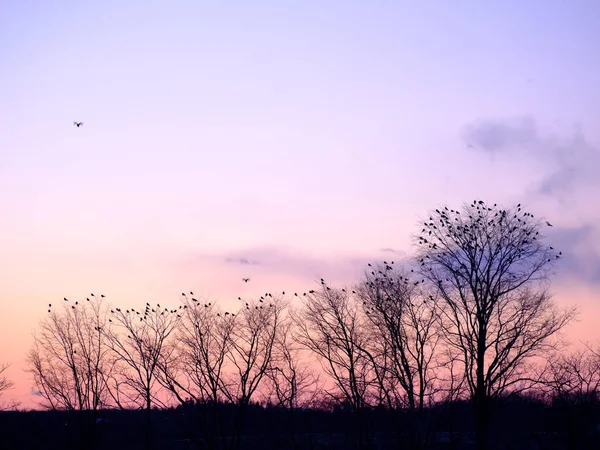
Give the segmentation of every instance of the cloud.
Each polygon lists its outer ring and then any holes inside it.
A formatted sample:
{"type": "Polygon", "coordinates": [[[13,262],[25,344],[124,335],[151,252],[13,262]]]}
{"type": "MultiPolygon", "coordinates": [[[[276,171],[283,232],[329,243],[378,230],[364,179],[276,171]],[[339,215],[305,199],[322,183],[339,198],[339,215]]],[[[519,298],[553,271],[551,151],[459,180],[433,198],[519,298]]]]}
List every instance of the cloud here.
{"type": "MultiPolygon", "coordinates": [[[[375,251],[370,255],[319,255],[286,247],[265,246],[245,249],[238,251],[228,252],[224,254],[199,252],[187,260],[186,265],[205,264],[215,265],[222,264],[236,264],[244,266],[256,266],[252,271],[263,271],[271,275],[289,275],[304,279],[317,280],[322,277],[334,281],[352,281],[361,276],[369,262],[375,262],[383,258],[376,256],[381,252],[375,251]]],[[[405,256],[405,252],[387,248],[379,251],[399,255],[395,258],[400,262],[405,256]]]]}
{"type": "Polygon", "coordinates": [[[548,233],[548,238],[564,255],[557,268],[559,278],[575,279],[596,285],[600,285],[600,228],[597,224],[600,219],[600,211],[592,206],[600,190],[600,178],[597,174],[600,164],[600,147],[591,143],[579,127],[574,127],[569,130],[542,127],[531,117],[480,120],[463,127],[462,138],[471,151],[484,153],[493,158],[503,158],[531,166],[536,180],[524,194],[523,199],[526,203],[547,205],[559,215],[570,227],[557,226],[548,233]]]}
{"type": "Polygon", "coordinates": [[[381,247],[380,252],[387,253],[391,253],[399,255],[399,256],[404,258],[407,255],[406,252],[399,250],[398,250],[391,248],[382,248],[381,247]]]}
{"type": "Polygon", "coordinates": [[[226,259],[225,257],[225,262],[230,264],[251,265],[258,265],[262,264],[259,261],[251,260],[245,257],[235,258],[227,257],[226,259]]]}
{"type": "Polygon", "coordinates": [[[597,227],[590,225],[584,225],[579,227],[565,228],[558,228],[549,233],[548,238],[557,249],[564,253],[557,268],[559,276],[565,276],[568,278],[575,278],[596,285],[600,286],[600,238],[600,231],[597,227]]]}
{"type": "Polygon", "coordinates": [[[511,151],[526,146],[534,145],[539,138],[535,123],[532,118],[525,117],[505,120],[480,120],[475,123],[465,126],[462,133],[465,141],[469,147],[491,153],[511,151]]]}
{"type": "Polygon", "coordinates": [[[600,149],[588,141],[582,130],[578,127],[561,134],[540,127],[534,119],[529,117],[502,119],[483,119],[465,126],[461,132],[465,144],[474,151],[484,152],[492,157],[525,156],[535,159],[540,165],[535,168],[543,171],[544,176],[535,187],[534,192],[540,196],[565,198],[578,188],[592,185],[600,187],[600,179],[597,175],[597,171],[600,166],[600,149]]]}

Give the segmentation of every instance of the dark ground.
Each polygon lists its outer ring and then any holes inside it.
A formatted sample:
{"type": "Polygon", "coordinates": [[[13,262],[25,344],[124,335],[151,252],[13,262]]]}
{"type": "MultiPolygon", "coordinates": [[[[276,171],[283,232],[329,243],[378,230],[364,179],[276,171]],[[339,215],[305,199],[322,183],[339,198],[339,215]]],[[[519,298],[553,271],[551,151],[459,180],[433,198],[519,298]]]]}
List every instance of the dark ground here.
{"type": "MultiPolygon", "coordinates": [[[[89,450],[140,450],[145,448],[145,411],[128,411],[108,410],[98,412],[96,417],[91,413],[41,411],[0,413],[0,449],[89,450]]],[[[600,408],[596,404],[576,407],[558,404],[547,406],[532,400],[523,398],[504,402],[497,406],[492,428],[492,449],[549,449],[600,449],[600,408]]],[[[292,414],[287,410],[250,406],[245,413],[240,449],[256,450],[326,450],[359,449],[359,428],[352,413],[340,409],[328,412],[312,410],[296,411],[292,414]]],[[[234,423],[239,410],[231,405],[218,405],[218,421],[212,421],[214,410],[211,405],[191,405],[184,407],[152,411],[151,444],[152,450],[222,449],[233,448],[234,423]]],[[[429,426],[422,449],[474,449],[473,412],[469,404],[454,404],[452,412],[446,404],[427,411],[422,422],[429,426]]],[[[416,423],[408,414],[371,410],[364,417],[364,450],[409,449],[416,423]]]]}

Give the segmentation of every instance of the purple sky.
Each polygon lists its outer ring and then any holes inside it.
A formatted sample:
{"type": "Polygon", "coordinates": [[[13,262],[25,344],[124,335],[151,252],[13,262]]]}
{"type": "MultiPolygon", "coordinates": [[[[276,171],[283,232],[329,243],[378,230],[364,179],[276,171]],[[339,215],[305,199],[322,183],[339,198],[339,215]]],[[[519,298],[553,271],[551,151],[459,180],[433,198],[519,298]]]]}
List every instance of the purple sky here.
{"type": "MultiPolygon", "coordinates": [[[[12,376],[22,378],[23,356],[31,342],[30,335],[49,302],[103,291],[112,302],[134,304],[156,299],[177,302],[177,292],[193,289],[224,301],[268,290],[303,289],[322,276],[340,282],[352,282],[365,261],[411,252],[410,238],[418,219],[440,204],[458,205],[476,198],[501,203],[524,202],[535,215],[544,216],[556,225],[547,233],[567,255],[554,289],[563,301],[582,301],[582,323],[593,329],[593,314],[600,312],[600,177],[600,1],[290,1],[45,1],[5,0],[0,3],[0,343],[0,360],[13,361],[12,376]],[[85,122],[75,129],[73,120],[85,122]]],[[[18,392],[29,392],[28,380],[22,379],[18,392]]]]}

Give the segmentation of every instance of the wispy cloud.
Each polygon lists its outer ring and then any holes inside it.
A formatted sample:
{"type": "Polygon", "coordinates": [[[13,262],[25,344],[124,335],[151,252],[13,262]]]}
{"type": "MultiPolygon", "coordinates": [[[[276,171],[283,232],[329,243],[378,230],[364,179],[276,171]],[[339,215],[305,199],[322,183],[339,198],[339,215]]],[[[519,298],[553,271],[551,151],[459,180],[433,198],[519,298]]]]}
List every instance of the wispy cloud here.
{"type": "Polygon", "coordinates": [[[225,262],[230,264],[251,265],[260,265],[260,261],[251,260],[245,257],[241,257],[235,258],[227,257],[226,259],[225,257],[225,262]]]}
{"type": "Polygon", "coordinates": [[[559,274],[600,286],[600,244],[600,233],[597,228],[590,225],[570,228],[559,228],[554,230],[549,237],[558,250],[562,251],[563,255],[558,266],[559,274]]]}
{"type": "Polygon", "coordinates": [[[380,252],[385,253],[391,253],[397,255],[402,258],[405,258],[407,255],[407,253],[403,251],[394,249],[389,247],[387,248],[382,248],[381,247],[380,252]]]}
{"type": "Polygon", "coordinates": [[[462,132],[465,142],[469,148],[487,152],[491,154],[508,152],[522,149],[525,147],[535,147],[539,138],[537,128],[533,119],[529,117],[501,120],[480,120],[466,126],[462,132]]]}
{"type": "Polygon", "coordinates": [[[570,216],[578,226],[553,228],[548,237],[558,249],[562,250],[564,255],[558,266],[559,275],[589,283],[600,285],[600,228],[597,223],[600,218],[600,210],[595,209],[590,205],[595,200],[588,194],[595,191],[600,192],[600,178],[597,174],[600,164],[600,148],[590,143],[581,129],[577,127],[567,131],[541,127],[532,117],[480,120],[464,127],[462,134],[465,144],[474,151],[483,152],[494,158],[514,159],[515,164],[533,164],[532,172],[543,176],[535,181],[530,190],[524,193],[524,201],[531,204],[549,202],[560,214],[570,216]]]}
{"type": "Polygon", "coordinates": [[[466,145],[474,151],[484,152],[494,157],[513,157],[526,156],[534,159],[539,165],[534,169],[543,171],[544,177],[534,189],[538,195],[563,198],[579,187],[592,185],[600,187],[600,178],[597,174],[600,163],[600,149],[588,141],[584,133],[578,126],[566,132],[558,133],[554,130],[541,128],[532,117],[502,119],[483,119],[467,125],[462,129],[462,137],[466,145]]]}
{"type": "Polygon", "coordinates": [[[381,259],[380,252],[393,253],[399,261],[407,256],[404,252],[390,248],[381,249],[370,255],[319,255],[286,247],[265,246],[228,252],[224,254],[199,252],[187,259],[186,265],[205,264],[217,265],[222,264],[238,265],[247,267],[255,266],[252,271],[264,272],[273,275],[289,275],[305,279],[316,280],[322,277],[326,279],[354,281],[356,277],[362,275],[368,262],[375,262],[381,259]]]}

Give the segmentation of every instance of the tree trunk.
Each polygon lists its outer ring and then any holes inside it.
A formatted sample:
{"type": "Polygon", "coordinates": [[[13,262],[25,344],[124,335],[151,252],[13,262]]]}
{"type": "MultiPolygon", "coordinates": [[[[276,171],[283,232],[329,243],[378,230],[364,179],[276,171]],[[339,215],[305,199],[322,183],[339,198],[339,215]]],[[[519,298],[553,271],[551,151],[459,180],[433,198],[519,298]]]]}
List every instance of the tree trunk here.
{"type": "Polygon", "coordinates": [[[145,444],[145,448],[146,450],[150,450],[150,445],[151,441],[150,437],[151,429],[151,397],[149,392],[147,392],[146,395],[146,415],[145,444]]]}
{"type": "Polygon", "coordinates": [[[479,326],[479,335],[477,345],[476,390],[475,395],[476,431],[476,441],[478,450],[487,450],[488,446],[488,420],[489,408],[487,395],[487,391],[485,383],[485,371],[486,330],[484,321],[480,321],[479,326]]]}

